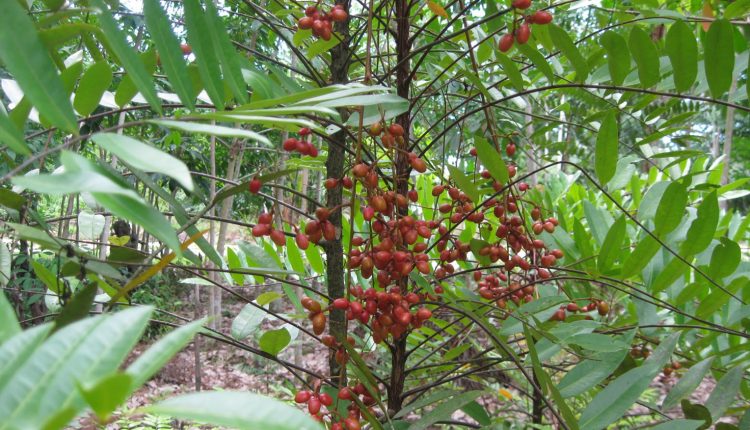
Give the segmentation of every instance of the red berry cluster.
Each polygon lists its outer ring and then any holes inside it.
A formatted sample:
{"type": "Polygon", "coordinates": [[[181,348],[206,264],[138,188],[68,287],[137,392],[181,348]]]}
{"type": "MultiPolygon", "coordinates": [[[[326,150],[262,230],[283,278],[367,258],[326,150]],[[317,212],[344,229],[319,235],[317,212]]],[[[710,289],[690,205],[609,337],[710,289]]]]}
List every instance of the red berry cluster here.
{"type": "MultiPolygon", "coordinates": [[[[548,24],[553,20],[553,16],[548,12],[543,10],[539,10],[531,14],[523,15],[523,21],[520,25],[514,20],[512,32],[502,36],[499,43],[499,48],[501,52],[507,52],[512,48],[514,41],[520,44],[525,44],[530,37],[531,31],[530,24],[534,24],[543,25],[548,24]]],[[[520,13],[517,11],[523,11],[529,8],[532,4],[532,0],[514,0],[511,5],[515,9],[515,13],[520,13]]]]}
{"type": "Polygon", "coordinates": [[[327,41],[331,39],[333,33],[332,22],[342,22],[346,20],[348,16],[342,4],[337,4],[328,12],[318,10],[317,6],[310,6],[305,9],[305,16],[298,21],[298,25],[299,29],[311,29],[314,36],[315,36],[327,41]]]}
{"type": "MultiPolygon", "coordinates": [[[[571,302],[566,305],[561,306],[552,316],[549,320],[558,321],[565,321],[568,313],[587,313],[596,310],[600,316],[606,316],[610,310],[609,304],[607,302],[599,300],[591,299],[590,303],[584,306],[579,306],[576,302],[571,302]]],[[[587,315],[586,319],[591,319],[591,317],[587,315]]]]}
{"type": "Polygon", "coordinates": [[[329,416],[331,421],[330,430],[360,430],[362,426],[361,419],[361,411],[355,399],[357,399],[368,408],[372,414],[371,408],[376,402],[362,383],[357,383],[351,387],[345,386],[339,389],[337,396],[337,400],[349,402],[347,416],[341,416],[336,408],[327,409],[335,402],[332,396],[326,393],[320,393],[319,383],[315,392],[305,390],[297,392],[295,396],[295,402],[302,404],[307,404],[308,411],[317,421],[323,421],[325,416],[329,416]]]}
{"type": "Polygon", "coordinates": [[[307,155],[314,158],[318,156],[318,150],[311,142],[308,136],[311,136],[312,132],[309,128],[305,127],[299,130],[299,134],[300,138],[291,137],[285,140],[282,145],[284,150],[288,152],[292,152],[296,151],[302,155],[307,155]]]}
{"type": "Polygon", "coordinates": [[[286,234],[281,230],[274,229],[273,224],[273,218],[272,213],[265,213],[261,213],[258,218],[258,223],[252,228],[251,233],[255,237],[269,236],[274,243],[278,246],[284,246],[286,243],[286,234]]]}

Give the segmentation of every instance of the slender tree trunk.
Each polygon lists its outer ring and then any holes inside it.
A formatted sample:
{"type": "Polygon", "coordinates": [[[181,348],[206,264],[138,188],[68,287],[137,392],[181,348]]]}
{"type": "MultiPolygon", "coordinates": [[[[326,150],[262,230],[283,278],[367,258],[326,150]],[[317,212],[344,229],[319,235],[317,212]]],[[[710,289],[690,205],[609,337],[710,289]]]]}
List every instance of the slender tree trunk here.
{"type": "MultiPolygon", "coordinates": [[[[345,286],[343,256],[343,247],[341,239],[342,213],[340,209],[331,213],[329,220],[335,227],[337,232],[335,240],[325,242],[324,247],[327,259],[327,293],[332,299],[345,296],[345,286]]],[[[349,19],[335,23],[334,30],[342,37],[342,41],[331,50],[331,64],[330,68],[332,83],[339,84],[348,82],[348,72],[351,54],[350,46],[349,19]]],[[[326,173],[329,178],[342,178],[344,174],[345,150],[346,140],[344,131],[340,131],[331,136],[328,146],[328,158],[326,162],[326,173]]],[[[346,322],[345,313],[341,310],[334,310],[330,313],[329,328],[330,334],[341,342],[346,342],[346,322]]],[[[326,204],[328,208],[338,207],[342,202],[342,186],[340,184],[326,192],[326,204]]],[[[329,353],[329,369],[332,377],[341,376],[341,382],[345,381],[345,368],[341,368],[335,360],[335,353],[329,353]]],[[[342,122],[346,121],[348,115],[345,110],[341,109],[342,122]]],[[[349,11],[350,1],[340,3],[345,9],[349,11]]]]}
{"type": "MultiPolygon", "coordinates": [[[[408,101],[410,92],[410,64],[407,59],[411,48],[409,40],[409,24],[410,8],[408,0],[396,0],[396,46],[398,67],[396,71],[397,85],[397,94],[408,101]]],[[[389,391],[388,396],[388,412],[391,416],[399,411],[402,406],[402,395],[404,386],[406,359],[406,334],[394,342],[392,353],[392,365],[389,391]]],[[[394,187],[396,192],[404,195],[408,194],[408,180],[411,169],[407,156],[407,151],[398,151],[395,160],[395,168],[394,187]]],[[[411,133],[410,129],[411,115],[410,110],[396,117],[396,122],[404,128],[404,141],[402,149],[409,149],[411,133]]],[[[404,279],[399,286],[404,292],[409,279],[404,279]]],[[[399,216],[406,215],[407,211],[399,209],[399,216]]]]}

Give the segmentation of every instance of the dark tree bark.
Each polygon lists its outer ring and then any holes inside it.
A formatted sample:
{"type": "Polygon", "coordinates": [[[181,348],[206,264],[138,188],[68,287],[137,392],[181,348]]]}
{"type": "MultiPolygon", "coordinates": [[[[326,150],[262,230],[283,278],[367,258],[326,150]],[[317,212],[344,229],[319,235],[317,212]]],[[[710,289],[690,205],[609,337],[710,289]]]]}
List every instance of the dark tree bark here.
{"type": "MultiPolygon", "coordinates": [[[[324,247],[327,259],[327,293],[332,299],[345,296],[345,286],[343,256],[343,247],[341,239],[342,211],[337,210],[330,214],[329,221],[336,227],[337,235],[335,240],[325,242],[324,247]]],[[[345,21],[335,23],[334,28],[335,32],[342,37],[342,41],[331,50],[331,64],[330,68],[332,84],[348,83],[348,72],[351,56],[349,26],[349,18],[345,21]]],[[[328,178],[342,178],[344,173],[346,134],[341,131],[332,135],[328,143],[328,158],[326,162],[326,173],[328,178]]],[[[332,310],[329,317],[329,333],[341,342],[346,342],[346,318],[343,310],[332,310]]],[[[328,208],[338,207],[342,202],[342,187],[340,183],[334,188],[327,191],[326,204],[328,208]]],[[[345,380],[345,368],[341,368],[335,360],[335,355],[332,351],[329,356],[329,365],[330,373],[333,378],[342,377],[342,384],[345,380]]],[[[342,121],[346,121],[347,112],[341,108],[342,121]]],[[[349,11],[349,1],[340,3],[349,11]]]]}

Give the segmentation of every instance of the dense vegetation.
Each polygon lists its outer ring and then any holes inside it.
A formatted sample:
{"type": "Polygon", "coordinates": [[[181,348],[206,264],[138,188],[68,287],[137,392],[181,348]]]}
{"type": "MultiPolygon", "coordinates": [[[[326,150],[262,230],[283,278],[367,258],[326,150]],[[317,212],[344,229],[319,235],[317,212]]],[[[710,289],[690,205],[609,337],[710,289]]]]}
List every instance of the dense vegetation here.
{"type": "Polygon", "coordinates": [[[0,429],[58,429],[87,417],[103,426],[113,416],[151,414],[233,428],[293,429],[560,428],[749,429],[750,289],[748,178],[750,167],[748,1],[578,1],[374,0],[334,3],[267,0],[4,0],[0,18],[0,149],[0,429]],[[249,352],[286,370],[294,388],[277,400],[250,392],[210,391],[175,396],[134,412],[117,409],[186,345],[199,339],[249,352]],[[329,357],[325,374],[284,354],[302,343],[329,357]],[[136,358],[124,361],[145,334],[154,342],[136,358]]]}

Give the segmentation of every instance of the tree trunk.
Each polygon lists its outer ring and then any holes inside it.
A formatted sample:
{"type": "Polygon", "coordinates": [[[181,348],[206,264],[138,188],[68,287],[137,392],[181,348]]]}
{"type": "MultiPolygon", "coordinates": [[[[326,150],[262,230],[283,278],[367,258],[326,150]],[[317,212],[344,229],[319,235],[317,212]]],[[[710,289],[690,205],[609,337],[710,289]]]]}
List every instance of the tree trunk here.
{"type": "MultiPolygon", "coordinates": [[[[336,239],[324,243],[327,261],[327,293],[332,299],[345,296],[345,286],[343,256],[343,247],[341,239],[342,211],[337,210],[331,213],[329,220],[335,227],[337,232],[336,239]]],[[[337,84],[347,83],[351,53],[350,46],[349,19],[335,23],[334,30],[342,37],[342,41],[331,50],[331,64],[330,68],[332,83],[337,84]]],[[[331,136],[328,146],[328,158],[326,162],[326,173],[329,178],[342,178],[344,173],[345,151],[346,140],[344,131],[339,131],[331,136]]],[[[330,312],[329,331],[332,336],[341,342],[346,342],[346,322],[345,313],[341,310],[334,310],[330,312]]],[[[339,206],[342,202],[342,187],[339,183],[335,188],[328,190],[326,194],[326,207],[331,208],[339,206]]],[[[341,368],[335,360],[335,355],[332,351],[329,355],[329,368],[332,379],[341,376],[341,382],[345,381],[345,368],[341,368]]],[[[348,115],[345,109],[340,109],[342,122],[346,121],[348,115]]],[[[345,10],[349,11],[350,1],[341,3],[345,10]]]]}
{"type": "MultiPolygon", "coordinates": [[[[397,27],[396,46],[398,67],[396,71],[397,85],[397,94],[401,97],[408,100],[410,91],[410,64],[407,58],[410,52],[411,45],[409,41],[409,14],[410,8],[408,0],[396,0],[396,23],[397,27]]],[[[392,416],[402,408],[402,395],[404,386],[406,359],[406,334],[394,343],[392,354],[392,367],[390,383],[390,391],[388,395],[388,414],[392,416]]],[[[395,167],[394,188],[396,192],[404,195],[408,193],[408,180],[411,169],[406,151],[398,151],[395,160],[395,167]]],[[[410,145],[410,123],[411,119],[410,110],[396,117],[396,122],[404,128],[404,141],[402,149],[407,149],[410,145]]],[[[400,286],[404,292],[408,283],[408,278],[401,281],[400,286]]],[[[399,209],[399,215],[406,215],[407,211],[399,209]]]]}

